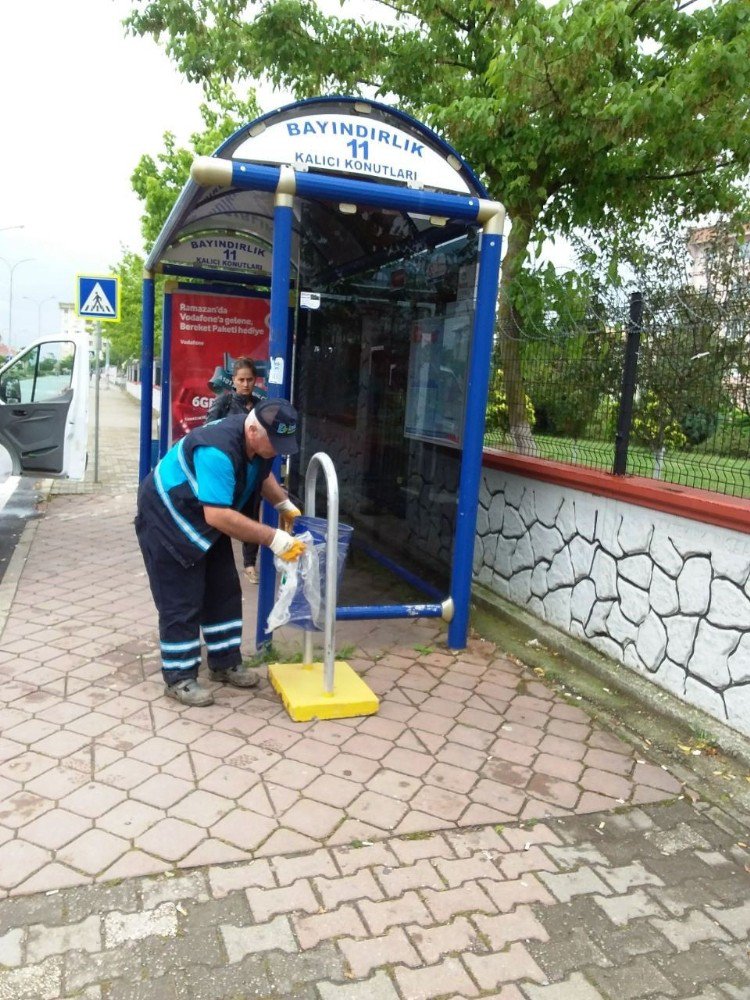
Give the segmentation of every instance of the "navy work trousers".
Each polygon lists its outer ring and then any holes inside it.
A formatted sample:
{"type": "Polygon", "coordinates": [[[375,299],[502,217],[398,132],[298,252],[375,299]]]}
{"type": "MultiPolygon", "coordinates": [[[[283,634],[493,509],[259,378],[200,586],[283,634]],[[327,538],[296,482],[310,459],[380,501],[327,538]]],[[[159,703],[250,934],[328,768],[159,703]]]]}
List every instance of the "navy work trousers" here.
{"type": "Polygon", "coordinates": [[[136,531],[158,613],[163,677],[168,686],[197,676],[201,658],[201,630],[206,648],[208,665],[212,671],[222,671],[241,663],[242,611],[241,590],[230,538],[222,534],[207,552],[187,567],[171,553],[145,518],[139,515],[136,519],[136,531]]]}

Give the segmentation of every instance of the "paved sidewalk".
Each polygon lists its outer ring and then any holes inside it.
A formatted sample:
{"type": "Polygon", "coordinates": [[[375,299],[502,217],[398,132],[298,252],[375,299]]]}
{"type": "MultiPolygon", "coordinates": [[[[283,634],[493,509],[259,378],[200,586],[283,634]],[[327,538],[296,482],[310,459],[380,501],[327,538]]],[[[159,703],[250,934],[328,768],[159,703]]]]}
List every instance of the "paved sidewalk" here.
{"type": "Polygon", "coordinates": [[[219,1000],[225,998],[294,998],[298,1000],[426,1000],[441,997],[501,1000],[623,1000],[642,997],[746,1000],[750,993],[747,946],[750,912],[745,858],[723,816],[681,803],[632,809],[624,814],[566,818],[524,827],[510,825],[398,838],[226,866],[210,866],[171,878],[143,879],[0,902],[0,999],[84,997],[88,1000],[219,1000]]]}
{"type": "MultiPolygon", "coordinates": [[[[705,801],[688,768],[669,762],[626,733],[615,734],[592,720],[572,695],[548,688],[532,670],[477,637],[461,655],[446,651],[436,622],[347,623],[337,628],[337,645],[383,700],[375,718],[292,724],[264,676],[258,694],[219,688],[215,707],[189,710],[162,697],[154,608],[132,530],[138,406],[119,389],[102,392],[101,485],[55,484],[45,517],[31,525],[0,589],[0,900],[0,998],[289,997],[349,1000],[480,996],[500,1000],[588,1000],[637,997],[750,998],[750,875],[746,819],[721,787],[705,801]]],[[[348,599],[385,600],[390,581],[355,562],[347,580],[348,599]]],[[[247,653],[254,630],[256,588],[246,585],[247,653]]],[[[300,634],[282,630],[278,641],[287,656],[301,648],[300,634]]]]}

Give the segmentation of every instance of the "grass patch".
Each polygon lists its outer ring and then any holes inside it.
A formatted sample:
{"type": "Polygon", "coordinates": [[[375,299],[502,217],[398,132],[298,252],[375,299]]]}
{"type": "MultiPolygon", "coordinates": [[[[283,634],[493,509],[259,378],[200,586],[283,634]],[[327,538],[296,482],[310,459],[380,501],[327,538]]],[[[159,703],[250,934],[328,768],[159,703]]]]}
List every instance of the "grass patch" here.
{"type": "MultiPolygon", "coordinates": [[[[660,481],[692,487],[744,498],[750,497],[750,459],[726,456],[717,452],[698,451],[694,452],[667,452],[662,463],[660,481]]],[[[574,465],[579,465],[611,472],[614,460],[614,443],[592,440],[545,436],[534,434],[539,457],[574,465]]],[[[655,461],[652,451],[631,444],[628,451],[628,474],[653,478],[655,461]]],[[[485,437],[485,447],[514,451],[508,436],[492,434],[485,437]]]]}

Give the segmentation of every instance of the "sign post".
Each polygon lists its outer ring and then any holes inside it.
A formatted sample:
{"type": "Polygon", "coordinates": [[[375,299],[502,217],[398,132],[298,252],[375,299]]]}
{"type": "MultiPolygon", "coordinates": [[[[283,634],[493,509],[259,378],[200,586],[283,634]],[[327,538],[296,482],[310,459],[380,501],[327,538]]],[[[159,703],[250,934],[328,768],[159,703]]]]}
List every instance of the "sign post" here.
{"type": "Polygon", "coordinates": [[[99,483],[99,425],[100,381],[100,360],[102,341],[102,322],[120,322],[120,277],[109,275],[78,275],[76,283],[76,313],[80,318],[96,320],[94,377],[95,381],[94,470],[94,482],[99,483]]]}
{"type": "Polygon", "coordinates": [[[100,365],[101,343],[101,323],[97,321],[96,326],[95,351],[95,427],[94,452],[94,482],[99,483],[99,432],[100,422],[99,417],[100,395],[100,365]]]}

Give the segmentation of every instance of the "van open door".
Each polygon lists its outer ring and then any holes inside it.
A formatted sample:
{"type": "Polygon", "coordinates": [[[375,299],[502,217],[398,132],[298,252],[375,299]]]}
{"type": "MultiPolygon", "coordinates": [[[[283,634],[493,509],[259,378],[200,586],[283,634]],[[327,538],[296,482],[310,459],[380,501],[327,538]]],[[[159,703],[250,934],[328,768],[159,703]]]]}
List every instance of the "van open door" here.
{"type": "Polygon", "coordinates": [[[10,453],[14,475],[25,473],[82,479],[86,465],[89,372],[88,337],[81,340],[54,338],[43,338],[27,346],[14,358],[0,367],[0,444],[10,453]]]}

